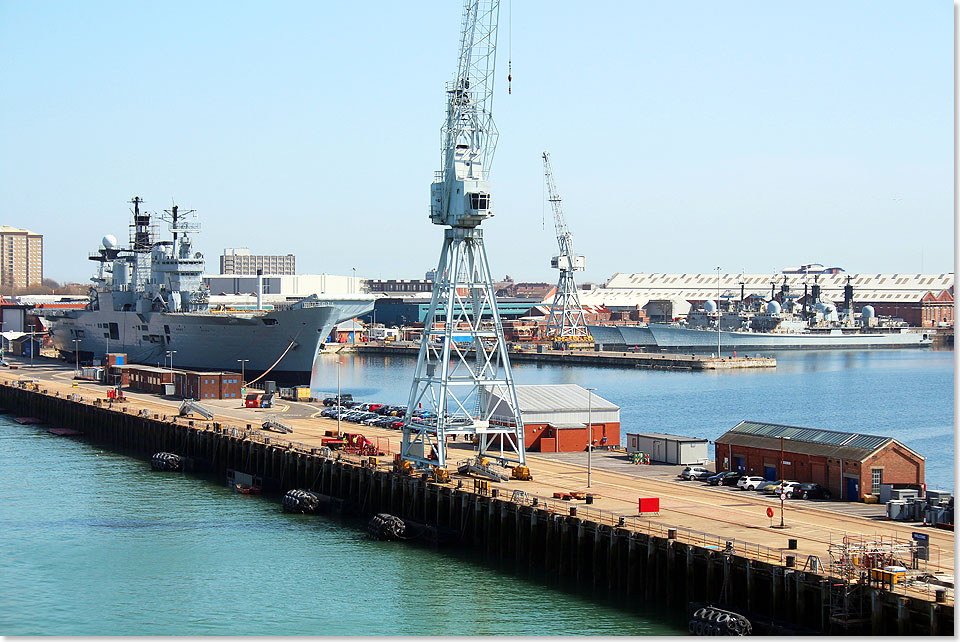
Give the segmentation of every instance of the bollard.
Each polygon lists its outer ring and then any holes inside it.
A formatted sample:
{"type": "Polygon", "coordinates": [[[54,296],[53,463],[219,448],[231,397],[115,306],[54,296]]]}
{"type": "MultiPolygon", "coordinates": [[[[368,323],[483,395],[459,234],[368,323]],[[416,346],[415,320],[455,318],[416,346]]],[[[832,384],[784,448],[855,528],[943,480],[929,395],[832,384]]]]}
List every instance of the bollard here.
{"type": "Polygon", "coordinates": [[[668,539],[674,540],[677,539],[677,529],[673,528],[669,528],[671,529],[668,529],[667,534],[668,539]]]}
{"type": "Polygon", "coordinates": [[[796,539],[790,538],[792,539],[788,539],[788,549],[791,550],[796,550],[798,547],[798,540],[796,539]]]}
{"type": "Polygon", "coordinates": [[[786,564],[785,564],[787,568],[795,568],[795,556],[793,555],[787,555],[786,558],[786,564]]]}
{"type": "Polygon", "coordinates": [[[944,603],[946,596],[946,591],[943,589],[939,589],[935,591],[935,599],[936,603],[944,603]]]}
{"type": "Polygon", "coordinates": [[[572,506],[571,508],[570,506],[570,515],[571,517],[575,517],[577,513],[577,508],[576,506],[572,506]]]}
{"type": "Polygon", "coordinates": [[[493,498],[497,498],[498,496],[498,490],[497,488],[493,488],[491,492],[491,497],[493,498]]]}
{"type": "Polygon", "coordinates": [[[539,501],[537,497],[534,497],[532,500],[532,506],[536,507],[539,503],[539,501]]]}
{"type": "Polygon", "coordinates": [[[593,504],[594,497],[593,496],[588,494],[586,497],[585,502],[587,504],[593,504]]]}

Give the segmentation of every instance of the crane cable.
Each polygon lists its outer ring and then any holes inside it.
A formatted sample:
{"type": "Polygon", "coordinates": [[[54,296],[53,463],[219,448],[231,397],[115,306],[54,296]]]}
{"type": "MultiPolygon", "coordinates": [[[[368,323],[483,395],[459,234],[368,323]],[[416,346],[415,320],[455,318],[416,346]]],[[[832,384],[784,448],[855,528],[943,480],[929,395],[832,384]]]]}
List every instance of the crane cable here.
{"type": "Polygon", "coordinates": [[[508,5],[508,95],[512,93],[512,0],[509,0],[508,5]]]}

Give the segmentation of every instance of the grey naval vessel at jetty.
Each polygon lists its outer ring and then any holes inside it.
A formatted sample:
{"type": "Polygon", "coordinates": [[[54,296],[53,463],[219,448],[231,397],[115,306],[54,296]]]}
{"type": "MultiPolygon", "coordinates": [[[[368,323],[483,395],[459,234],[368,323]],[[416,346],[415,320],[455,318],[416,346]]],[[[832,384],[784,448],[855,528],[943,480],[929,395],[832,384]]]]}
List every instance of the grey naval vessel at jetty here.
{"type": "Polygon", "coordinates": [[[157,217],[167,222],[173,240],[157,240],[150,214],[140,210],[141,199],[134,197],[129,248],[120,248],[112,235],[104,236],[101,247],[88,258],[99,263],[88,305],[82,310],[53,311],[46,315],[54,346],[65,359],[88,362],[102,358],[106,352],[126,353],[129,363],[159,365],[175,354],[178,368],[201,370],[233,370],[239,367],[238,360],[244,360],[248,380],[269,371],[268,379],[292,383],[308,383],[315,359],[336,324],[371,311],[376,297],[366,294],[344,296],[314,295],[263,307],[262,291],[258,291],[257,310],[241,310],[209,305],[209,292],[201,279],[206,265],[202,254],[194,251],[191,236],[201,230],[193,211],[183,212],[174,206],[157,217]]]}
{"type": "Polygon", "coordinates": [[[588,326],[595,342],[608,350],[642,349],[647,351],[684,352],[716,352],[719,344],[720,350],[846,349],[859,348],[905,348],[930,346],[933,340],[930,332],[907,327],[903,324],[878,319],[873,306],[867,305],[856,315],[853,309],[853,286],[848,282],[844,289],[844,302],[842,314],[832,302],[820,300],[820,287],[814,282],[809,298],[805,293],[802,304],[785,283],[776,298],[772,292],[770,300],[747,303],[742,291],[740,302],[726,301],[726,310],[713,301],[705,301],[700,309],[692,310],[683,324],[650,323],[645,326],[588,326]]]}

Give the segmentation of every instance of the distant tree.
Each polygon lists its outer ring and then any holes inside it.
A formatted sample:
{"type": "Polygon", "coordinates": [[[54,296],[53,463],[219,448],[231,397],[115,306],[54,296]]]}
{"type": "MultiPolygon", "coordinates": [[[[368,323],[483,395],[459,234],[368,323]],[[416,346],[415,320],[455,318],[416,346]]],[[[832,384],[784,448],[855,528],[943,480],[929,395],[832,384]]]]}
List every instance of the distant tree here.
{"type": "Polygon", "coordinates": [[[52,279],[48,278],[44,278],[42,281],[42,285],[47,288],[54,290],[60,288],[60,284],[56,281],[52,279]]]}

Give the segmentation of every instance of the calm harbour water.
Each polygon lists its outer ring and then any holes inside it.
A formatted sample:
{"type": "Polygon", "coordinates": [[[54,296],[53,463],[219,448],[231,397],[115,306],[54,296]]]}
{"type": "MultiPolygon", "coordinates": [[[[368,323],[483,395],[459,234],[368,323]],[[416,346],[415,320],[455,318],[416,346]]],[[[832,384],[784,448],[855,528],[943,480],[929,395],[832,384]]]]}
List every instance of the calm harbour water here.
{"type": "MultiPolygon", "coordinates": [[[[656,635],[687,634],[682,616],[612,608],[607,598],[593,598],[463,556],[365,539],[361,523],[283,514],[275,499],[234,494],[217,480],[151,472],[148,463],[97,448],[76,439],[52,436],[41,427],[21,426],[0,415],[0,635],[501,635],[656,635]]],[[[597,387],[601,395],[622,406],[623,430],[653,430],[714,438],[743,418],[892,435],[926,456],[929,487],[953,488],[953,352],[922,351],[780,353],[776,372],[679,373],[516,365],[517,383],[575,383],[597,387]]],[[[342,390],[364,398],[404,404],[415,361],[405,358],[350,357],[341,368],[342,390]]],[[[334,357],[322,358],[314,375],[317,391],[336,390],[334,357]]]]}
{"type": "Polygon", "coordinates": [[[666,635],[687,633],[680,616],[634,614],[594,599],[480,563],[476,559],[400,544],[366,539],[362,522],[283,514],[276,498],[235,494],[219,482],[176,473],[152,473],[148,463],[100,449],[73,438],[57,437],[36,426],[21,426],[0,415],[0,635],[178,635],[448,635],[666,635]]]}

